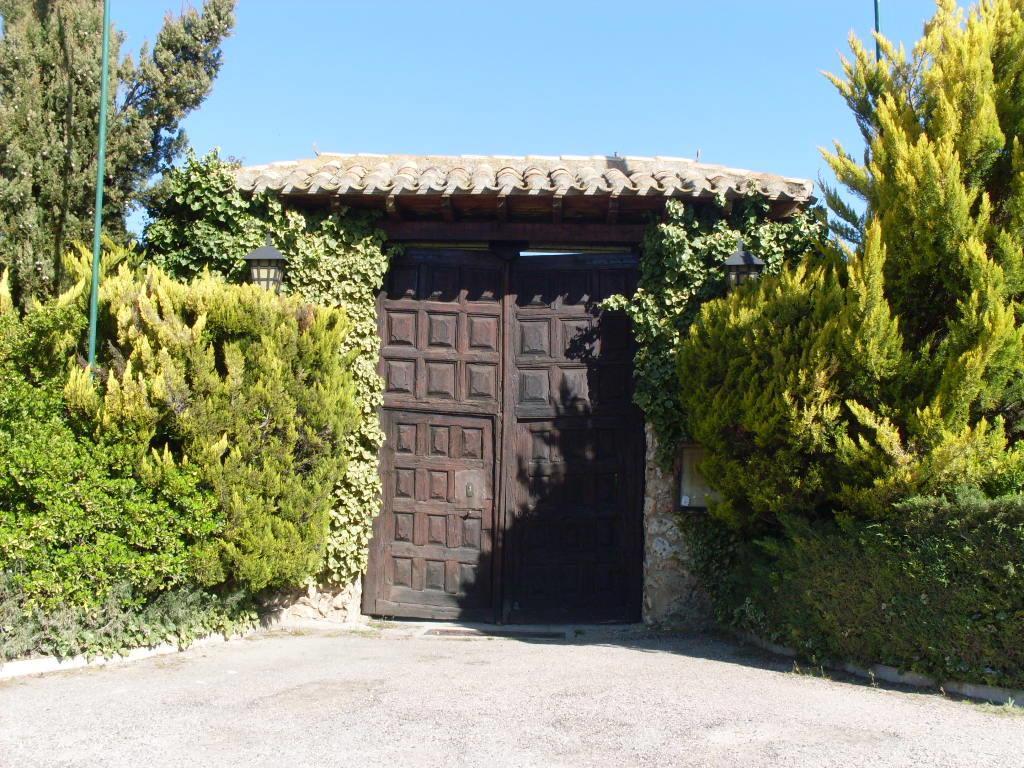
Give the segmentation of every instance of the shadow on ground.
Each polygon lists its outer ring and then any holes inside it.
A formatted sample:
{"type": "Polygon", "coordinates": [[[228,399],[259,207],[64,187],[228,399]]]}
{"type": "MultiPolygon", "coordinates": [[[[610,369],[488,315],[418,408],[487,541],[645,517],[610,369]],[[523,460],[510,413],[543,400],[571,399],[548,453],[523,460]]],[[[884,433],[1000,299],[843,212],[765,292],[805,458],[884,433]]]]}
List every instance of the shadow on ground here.
{"type": "Polygon", "coordinates": [[[565,625],[511,625],[406,621],[398,619],[385,621],[371,620],[370,627],[382,636],[402,636],[434,642],[505,641],[529,644],[572,646],[579,645],[612,647],[653,654],[671,654],[788,675],[797,675],[867,688],[942,697],[979,704],[984,703],[935,689],[865,678],[840,670],[801,661],[757,647],[723,632],[681,632],[637,624],[565,625]]]}

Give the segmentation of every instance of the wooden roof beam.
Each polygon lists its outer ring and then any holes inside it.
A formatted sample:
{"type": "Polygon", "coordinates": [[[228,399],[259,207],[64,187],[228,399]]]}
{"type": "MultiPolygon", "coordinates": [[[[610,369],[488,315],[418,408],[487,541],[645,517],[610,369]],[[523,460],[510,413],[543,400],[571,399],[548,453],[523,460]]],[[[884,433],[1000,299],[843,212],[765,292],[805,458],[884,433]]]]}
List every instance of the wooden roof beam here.
{"type": "Polygon", "coordinates": [[[571,246],[594,245],[611,245],[633,247],[642,242],[645,229],[643,224],[618,224],[564,222],[558,225],[544,222],[525,222],[469,221],[463,220],[452,223],[437,221],[401,221],[387,219],[381,224],[390,241],[441,242],[504,242],[511,241],[550,245],[561,244],[571,246]]]}
{"type": "Polygon", "coordinates": [[[401,220],[402,216],[398,208],[395,192],[391,192],[385,199],[385,209],[387,217],[394,220],[401,220]]]}

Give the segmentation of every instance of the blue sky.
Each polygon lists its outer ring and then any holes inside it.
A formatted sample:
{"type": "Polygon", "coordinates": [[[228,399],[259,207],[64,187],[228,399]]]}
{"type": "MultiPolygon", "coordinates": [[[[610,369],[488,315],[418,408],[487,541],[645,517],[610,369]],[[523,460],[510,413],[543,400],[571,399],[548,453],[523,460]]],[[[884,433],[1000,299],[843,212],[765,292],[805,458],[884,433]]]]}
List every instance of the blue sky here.
{"type": "MultiPolygon", "coordinates": [[[[816,148],[838,138],[852,148],[860,144],[854,122],[821,70],[837,71],[850,29],[867,38],[873,22],[872,0],[741,0],[610,3],[520,0],[516,3],[436,1],[343,2],[339,0],[238,0],[236,33],[224,44],[225,64],[209,99],[184,124],[194,147],[201,152],[215,146],[249,164],[306,157],[318,151],[444,154],[612,154],[699,156],[704,161],[815,179],[824,168],[816,148]]],[[[165,11],[181,11],[181,0],[112,0],[113,21],[128,34],[128,51],[155,35],[165,11]]],[[[934,8],[933,0],[881,0],[883,33],[912,45],[934,8]]]]}

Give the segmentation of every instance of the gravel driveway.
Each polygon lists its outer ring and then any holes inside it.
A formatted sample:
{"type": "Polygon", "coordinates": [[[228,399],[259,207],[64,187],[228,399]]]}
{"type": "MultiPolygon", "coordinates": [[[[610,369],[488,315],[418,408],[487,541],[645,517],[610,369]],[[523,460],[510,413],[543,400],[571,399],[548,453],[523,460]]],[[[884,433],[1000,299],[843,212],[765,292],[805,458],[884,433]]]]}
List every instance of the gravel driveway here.
{"type": "Polygon", "coordinates": [[[587,630],[569,640],[426,637],[418,627],[378,628],[373,634],[276,632],[130,664],[14,680],[0,684],[0,765],[24,768],[35,766],[203,766],[389,766],[720,766],[1024,766],[1024,715],[1019,711],[944,699],[937,695],[890,690],[793,673],[791,664],[711,638],[658,639],[636,631],[587,630]]]}

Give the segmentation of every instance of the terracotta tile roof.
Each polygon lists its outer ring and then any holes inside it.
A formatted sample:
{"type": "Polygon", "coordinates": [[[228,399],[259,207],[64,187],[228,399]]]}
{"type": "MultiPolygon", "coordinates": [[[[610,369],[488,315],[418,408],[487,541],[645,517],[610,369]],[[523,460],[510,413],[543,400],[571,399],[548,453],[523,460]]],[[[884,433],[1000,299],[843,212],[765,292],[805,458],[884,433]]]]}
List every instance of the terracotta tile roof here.
{"type": "Polygon", "coordinates": [[[383,197],[413,195],[576,195],[698,198],[722,194],[729,198],[751,187],[770,200],[806,203],[814,201],[812,181],[695,162],[688,159],[668,157],[548,156],[428,156],[324,153],[309,159],[243,167],[235,173],[240,189],[258,192],[268,189],[295,195],[363,195],[383,197]]]}

